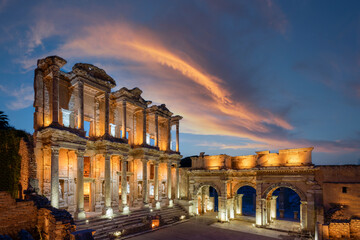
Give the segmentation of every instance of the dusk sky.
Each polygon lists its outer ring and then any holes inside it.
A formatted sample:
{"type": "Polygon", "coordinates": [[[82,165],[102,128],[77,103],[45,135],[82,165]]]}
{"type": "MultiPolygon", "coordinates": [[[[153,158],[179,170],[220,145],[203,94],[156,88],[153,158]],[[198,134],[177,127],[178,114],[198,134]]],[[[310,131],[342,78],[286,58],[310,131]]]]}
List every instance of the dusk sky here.
{"type": "Polygon", "coordinates": [[[71,71],[72,66],[78,62],[91,63],[103,69],[118,82],[115,90],[122,87],[142,89],[144,98],[156,104],[164,103],[173,113],[185,117],[180,123],[180,151],[184,157],[205,152],[209,154],[249,155],[261,150],[276,152],[280,149],[314,146],[313,159],[314,164],[360,164],[360,1],[290,1],[255,0],[169,1],[20,1],[0,0],[0,109],[9,116],[10,124],[19,129],[33,133],[33,78],[37,59],[52,55],[58,55],[68,61],[62,71],[71,71]]]}

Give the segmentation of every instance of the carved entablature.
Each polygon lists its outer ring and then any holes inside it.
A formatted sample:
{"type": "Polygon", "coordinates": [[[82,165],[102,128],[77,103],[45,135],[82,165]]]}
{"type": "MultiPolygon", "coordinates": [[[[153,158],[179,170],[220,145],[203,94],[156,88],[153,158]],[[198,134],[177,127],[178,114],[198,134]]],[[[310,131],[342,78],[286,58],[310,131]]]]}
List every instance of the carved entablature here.
{"type": "Polygon", "coordinates": [[[44,76],[46,76],[52,72],[54,66],[55,67],[59,69],[67,63],[68,62],[64,59],[60,57],[56,56],[50,56],[43,59],[39,59],[37,63],[38,70],[39,69],[40,69],[44,72],[44,76]]]}
{"type": "Polygon", "coordinates": [[[125,87],[122,88],[112,93],[111,98],[112,99],[116,101],[123,100],[124,100],[137,106],[143,108],[145,108],[153,102],[149,101],[148,101],[141,97],[142,92],[143,91],[136,87],[132,89],[131,90],[125,87]]]}
{"type": "Polygon", "coordinates": [[[151,114],[155,114],[155,113],[164,118],[171,118],[171,117],[173,114],[166,106],[165,104],[160,104],[162,105],[154,105],[148,108],[147,111],[147,112],[151,114]]]}
{"type": "Polygon", "coordinates": [[[73,66],[72,71],[72,79],[77,78],[75,77],[80,77],[86,80],[87,81],[91,81],[98,84],[102,86],[105,86],[110,89],[116,86],[116,83],[113,78],[108,75],[104,70],[95,66],[91,64],[82,63],[78,63],[73,66]]]}
{"type": "Polygon", "coordinates": [[[171,117],[171,125],[174,125],[179,123],[179,122],[183,117],[179,115],[178,115],[171,117]]]}

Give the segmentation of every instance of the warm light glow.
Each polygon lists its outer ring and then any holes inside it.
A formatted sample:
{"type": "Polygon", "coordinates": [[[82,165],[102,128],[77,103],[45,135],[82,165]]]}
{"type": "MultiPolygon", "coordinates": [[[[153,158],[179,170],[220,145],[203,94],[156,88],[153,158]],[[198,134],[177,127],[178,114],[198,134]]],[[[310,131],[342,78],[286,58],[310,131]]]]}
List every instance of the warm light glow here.
{"type": "Polygon", "coordinates": [[[84,195],[90,195],[90,182],[85,182],[84,185],[84,195]]]}
{"type": "Polygon", "coordinates": [[[153,219],[152,222],[152,228],[154,228],[159,227],[160,223],[159,219],[153,219]]]}

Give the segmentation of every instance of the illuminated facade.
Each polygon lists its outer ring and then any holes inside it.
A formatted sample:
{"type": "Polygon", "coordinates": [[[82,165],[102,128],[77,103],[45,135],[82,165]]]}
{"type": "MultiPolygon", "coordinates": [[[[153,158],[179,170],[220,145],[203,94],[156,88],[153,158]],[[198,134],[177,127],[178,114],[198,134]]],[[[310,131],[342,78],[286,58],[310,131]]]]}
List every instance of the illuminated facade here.
{"type": "Polygon", "coordinates": [[[313,147],[304,148],[279,150],[279,153],[272,153],[265,151],[256,152],[256,155],[238,156],[219,155],[209,156],[202,153],[198,156],[191,158],[191,166],[181,169],[181,184],[180,195],[184,205],[187,204],[189,212],[193,215],[216,211],[214,207],[217,198],[218,210],[217,218],[221,221],[228,221],[232,219],[241,219],[245,194],[239,193],[239,190],[245,187],[253,189],[253,200],[251,204],[254,210],[254,225],[258,227],[266,227],[301,233],[308,237],[312,236],[318,239],[343,239],[351,237],[355,239],[360,238],[360,199],[359,194],[360,184],[359,179],[360,165],[334,166],[315,166],[312,162],[312,153],[313,147]],[[291,210],[292,219],[284,219],[284,211],[291,207],[281,205],[280,194],[275,195],[276,191],[280,192],[285,189],[289,190],[298,196],[298,208],[291,210]],[[216,191],[217,197],[212,196],[210,189],[216,191]]]}
{"type": "Polygon", "coordinates": [[[142,92],[139,88],[129,89],[124,87],[114,92],[110,90],[116,86],[115,81],[103,70],[90,64],[76,63],[69,73],[60,70],[67,62],[58,56],[52,56],[38,60],[34,81],[35,99],[34,127],[36,170],[36,185],[40,193],[48,197],[53,207],[66,209],[78,218],[85,218],[85,212],[100,212],[111,215],[115,211],[128,211],[130,207],[146,207],[150,205],[157,206],[172,204],[173,200],[179,197],[179,163],[181,156],[179,152],[179,122],[183,117],[173,115],[164,104],[157,106],[150,106],[151,101],[146,101],[141,96],[142,92]],[[172,141],[171,128],[175,128],[174,140],[172,141]],[[171,142],[177,143],[172,150],[171,142]]]}
{"type": "Polygon", "coordinates": [[[194,214],[213,210],[214,203],[208,203],[212,200],[209,195],[209,187],[213,187],[216,191],[218,195],[218,219],[221,221],[227,221],[230,219],[234,219],[236,214],[241,214],[242,208],[242,194],[237,194],[237,190],[244,186],[248,186],[253,187],[256,191],[256,225],[261,226],[269,225],[276,217],[276,197],[271,195],[275,190],[281,187],[289,188],[295,191],[301,199],[299,228],[304,231],[310,229],[314,229],[315,205],[316,194],[321,194],[320,187],[315,181],[315,169],[311,160],[311,153],[314,148],[303,148],[299,149],[294,149],[280,150],[279,153],[271,153],[268,151],[259,152],[255,155],[233,157],[226,155],[219,155],[213,156],[201,155],[198,157],[192,157],[192,166],[187,171],[188,189],[182,191],[192,201],[189,211],[194,214]]]}

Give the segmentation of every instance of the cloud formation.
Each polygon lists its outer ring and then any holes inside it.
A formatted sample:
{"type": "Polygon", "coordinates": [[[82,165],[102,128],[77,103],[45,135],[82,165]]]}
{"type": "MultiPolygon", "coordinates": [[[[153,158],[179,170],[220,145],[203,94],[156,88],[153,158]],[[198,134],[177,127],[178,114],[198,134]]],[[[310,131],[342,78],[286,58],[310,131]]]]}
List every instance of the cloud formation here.
{"type": "Polygon", "coordinates": [[[6,87],[2,85],[0,85],[0,91],[7,95],[16,98],[13,100],[9,101],[6,105],[7,108],[11,110],[18,110],[26,108],[32,105],[34,97],[33,89],[31,86],[27,86],[22,84],[19,89],[9,89],[6,87]]]}
{"type": "MultiPolygon", "coordinates": [[[[89,62],[101,67],[116,79],[119,87],[140,87],[144,92],[144,96],[157,103],[165,103],[173,112],[184,116],[181,126],[182,132],[209,135],[223,135],[249,139],[250,144],[206,142],[219,149],[278,148],[305,147],[315,145],[316,149],[324,152],[343,151],[356,151],[359,139],[332,141],[311,140],[299,134],[297,118],[291,116],[295,104],[292,98],[297,89],[292,92],[285,92],[280,90],[290,86],[272,82],[274,75],[266,71],[266,49],[262,46],[274,37],[286,39],[291,35],[292,26],[288,16],[275,1],[210,1],[205,2],[189,1],[174,1],[172,7],[156,2],[150,6],[141,1],[131,4],[113,2],[111,7],[98,4],[89,4],[85,7],[80,4],[58,8],[52,3],[44,3],[34,8],[31,13],[34,18],[27,30],[26,58],[20,57],[25,69],[32,70],[38,58],[56,54],[69,60],[68,70],[75,61],[89,62]]],[[[326,85],[331,77],[330,86],[339,77],[329,73],[327,64],[314,65],[309,61],[305,60],[291,69],[306,73],[326,85]]],[[[281,68],[275,70],[281,75],[281,68]]],[[[277,61],[277,52],[275,58],[270,61],[277,61]]]]}

